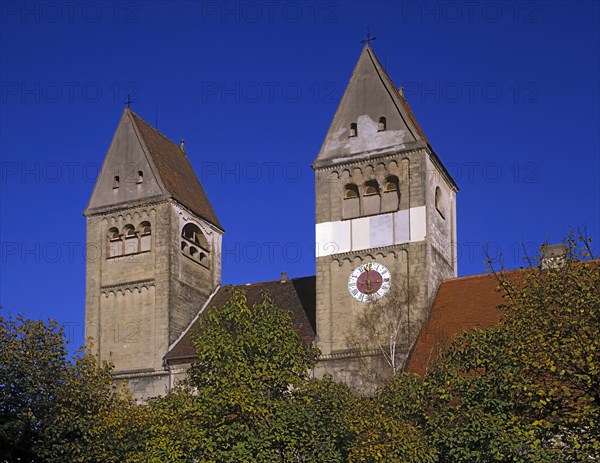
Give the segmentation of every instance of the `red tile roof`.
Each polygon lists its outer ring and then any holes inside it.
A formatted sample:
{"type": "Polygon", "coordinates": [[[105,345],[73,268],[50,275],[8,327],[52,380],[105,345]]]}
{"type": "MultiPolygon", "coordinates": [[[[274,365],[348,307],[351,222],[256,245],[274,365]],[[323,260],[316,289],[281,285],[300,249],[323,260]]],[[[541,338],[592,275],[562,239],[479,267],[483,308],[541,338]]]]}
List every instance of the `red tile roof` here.
{"type": "MultiPolygon", "coordinates": [[[[447,280],[441,283],[428,319],[423,326],[407,362],[406,372],[424,375],[432,365],[441,349],[447,347],[454,338],[463,332],[473,328],[486,328],[496,325],[500,320],[501,312],[496,308],[504,302],[501,293],[496,290],[498,282],[495,276],[490,274],[481,274],[447,280]]],[[[523,270],[506,271],[507,276],[516,275],[523,270]]]]}
{"type": "MultiPolygon", "coordinates": [[[[284,282],[279,280],[243,285],[221,287],[207,306],[217,308],[223,306],[231,296],[228,287],[243,291],[246,295],[250,307],[256,303],[262,301],[262,294],[265,290],[271,295],[275,306],[284,309],[289,309],[291,313],[293,326],[303,342],[310,343],[315,340],[315,309],[316,297],[314,276],[291,279],[284,282]]],[[[198,332],[198,323],[195,319],[190,325],[188,329],[165,356],[165,360],[170,363],[188,363],[196,359],[196,352],[191,339],[193,334],[198,332]]]]}
{"type": "Polygon", "coordinates": [[[144,141],[152,158],[153,162],[164,185],[170,195],[181,204],[219,228],[223,230],[214,210],[190,163],[188,158],[179,146],[155,129],[130,109],[126,109],[130,114],[144,141]]]}

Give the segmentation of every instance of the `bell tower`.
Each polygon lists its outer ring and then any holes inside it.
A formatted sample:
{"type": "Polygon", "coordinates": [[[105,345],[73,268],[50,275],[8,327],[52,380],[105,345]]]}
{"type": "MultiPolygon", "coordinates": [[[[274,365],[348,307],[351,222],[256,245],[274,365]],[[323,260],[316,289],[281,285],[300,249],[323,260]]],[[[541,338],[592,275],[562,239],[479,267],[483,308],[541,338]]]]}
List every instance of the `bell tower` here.
{"type": "Polygon", "coordinates": [[[339,379],[351,382],[350,373],[358,358],[371,355],[373,346],[355,347],[349,342],[348,335],[358,317],[367,310],[373,310],[371,302],[393,303],[394,288],[409,288],[412,295],[403,316],[400,361],[406,358],[426,317],[440,282],[457,274],[456,249],[456,195],[458,188],[426,138],[401,92],[394,85],[368,43],[363,49],[318,155],[312,166],[315,172],[316,192],[316,280],[317,290],[316,313],[317,342],[322,354],[317,370],[317,375],[328,373],[339,379]]]}
{"type": "Polygon", "coordinates": [[[86,335],[92,343],[92,349],[100,358],[114,363],[116,377],[126,379],[135,396],[141,398],[165,394],[169,376],[163,365],[163,358],[171,344],[175,342],[204,303],[221,283],[221,248],[223,229],[188,159],[183,146],[179,146],[154,129],[127,107],[123,113],[84,214],[87,226],[86,299],[86,335]]]}

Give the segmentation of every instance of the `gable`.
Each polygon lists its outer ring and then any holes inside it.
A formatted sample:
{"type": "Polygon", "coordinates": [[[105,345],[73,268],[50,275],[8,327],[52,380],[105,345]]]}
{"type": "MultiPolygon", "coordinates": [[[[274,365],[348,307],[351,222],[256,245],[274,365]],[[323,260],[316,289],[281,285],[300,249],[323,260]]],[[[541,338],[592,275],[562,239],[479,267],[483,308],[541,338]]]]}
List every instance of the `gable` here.
{"type": "Polygon", "coordinates": [[[334,160],[356,157],[358,155],[398,146],[413,144],[419,142],[427,143],[427,140],[408,105],[378,61],[370,46],[365,46],[356,65],[320,151],[313,165],[316,167],[327,164],[334,160]],[[379,125],[381,117],[385,118],[385,130],[381,130],[379,125]],[[352,137],[351,124],[356,124],[357,134],[352,137]]]}
{"type": "Polygon", "coordinates": [[[128,108],[126,107],[107,154],[87,208],[85,215],[111,207],[144,201],[172,198],[196,214],[222,230],[219,220],[184,151],[128,108]],[[143,181],[139,183],[139,172],[143,173],[143,181]],[[115,188],[115,177],[118,177],[119,187],[115,188]]]}
{"type": "Polygon", "coordinates": [[[89,213],[103,208],[117,206],[121,204],[141,202],[153,198],[166,198],[164,187],[157,176],[156,170],[149,160],[142,141],[128,112],[125,110],[115,133],[101,169],[85,213],[89,213]],[[142,172],[142,180],[140,183],[139,172],[142,172]]]}

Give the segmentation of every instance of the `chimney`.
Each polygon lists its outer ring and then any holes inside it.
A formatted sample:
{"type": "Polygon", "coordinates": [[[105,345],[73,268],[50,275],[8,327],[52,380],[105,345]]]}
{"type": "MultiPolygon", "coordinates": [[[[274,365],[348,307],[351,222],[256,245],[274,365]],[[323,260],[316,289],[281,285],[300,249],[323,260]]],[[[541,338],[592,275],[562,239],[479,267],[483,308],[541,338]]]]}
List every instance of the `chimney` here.
{"type": "Polygon", "coordinates": [[[280,281],[281,283],[285,283],[289,280],[288,279],[286,272],[281,272],[281,277],[280,281]]]}
{"type": "Polygon", "coordinates": [[[542,271],[549,270],[547,269],[561,267],[564,263],[564,259],[566,256],[567,246],[564,244],[557,244],[553,245],[545,244],[541,246],[541,256],[540,263],[542,271]]]}
{"type": "Polygon", "coordinates": [[[185,153],[185,141],[184,139],[180,139],[180,147],[181,151],[185,153]]]}

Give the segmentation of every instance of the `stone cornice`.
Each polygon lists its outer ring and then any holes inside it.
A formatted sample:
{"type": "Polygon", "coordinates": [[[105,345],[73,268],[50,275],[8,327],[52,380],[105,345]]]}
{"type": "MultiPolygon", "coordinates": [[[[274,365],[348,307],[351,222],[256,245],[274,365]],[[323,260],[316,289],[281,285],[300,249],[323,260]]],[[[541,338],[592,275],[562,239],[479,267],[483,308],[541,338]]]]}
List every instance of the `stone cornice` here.
{"type": "Polygon", "coordinates": [[[147,288],[155,285],[155,281],[152,277],[152,279],[146,279],[117,284],[111,285],[105,285],[100,287],[101,293],[105,295],[111,292],[122,292],[127,290],[131,290],[143,288],[143,287],[147,288]]]}
{"type": "Polygon", "coordinates": [[[134,202],[130,202],[107,206],[101,208],[97,208],[83,214],[88,217],[104,216],[113,215],[146,207],[154,206],[168,202],[170,198],[166,198],[163,196],[157,196],[134,202]]]}
{"type": "Polygon", "coordinates": [[[397,258],[397,253],[404,250],[410,253],[409,249],[410,245],[414,245],[419,243],[423,243],[425,241],[421,241],[417,242],[409,242],[398,244],[361,250],[351,251],[320,257],[318,259],[331,262],[336,261],[341,266],[344,259],[348,259],[351,261],[356,258],[360,259],[362,262],[366,255],[371,255],[374,259],[376,254],[382,254],[384,257],[389,254],[393,254],[397,258]]]}
{"type": "Polygon", "coordinates": [[[374,348],[376,349],[364,349],[356,350],[356,349],[340,351],[335,351],[329,354],[320,355],[319,360],[332,360],[363,357],[370,356],[377,356],[381,354],[381,350],[374,348]]]}
{"type": "Polygon", "coordinates": [[[119,371],[113,372],[113,377],[116,379],[126,379],[148,377],[152,377],[154,376],[159,377],[168,376],[170,372],[163,370],[146,369],[142,370],[135,370],[124,372],[126,371],[119,371]]]}
{"type": "Polygon", "coordinates": [[[312,168],[316,171],[333,171],[342,167],[347,167],[363,165],[366,162],[370,162],[380,160],[392,159],[401,155],[407,155],[415,154],[426,149],[428,144],[420,141],[415,142],[395,147],[375,150],[349,156],[345,157],[339,157],[325,160],[318,163],[313,163],[312,168]]]}

